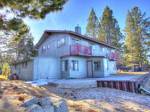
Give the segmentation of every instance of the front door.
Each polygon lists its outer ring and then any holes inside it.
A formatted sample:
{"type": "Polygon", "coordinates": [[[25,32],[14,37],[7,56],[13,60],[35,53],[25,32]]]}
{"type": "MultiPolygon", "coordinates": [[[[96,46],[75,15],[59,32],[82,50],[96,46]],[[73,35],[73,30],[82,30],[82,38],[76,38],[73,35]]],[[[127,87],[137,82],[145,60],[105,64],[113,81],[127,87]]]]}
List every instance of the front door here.
{"type": "Polygon", "coordinates": [[[69,68],[68,65],[69,67],[68,60],[62,60],[61,63],[61,76],[62,74],[61,78],[65,79],[68,78],[68,72],[69,74],[68,70],[69,71],[68,69],[69,68]]]}
{"type": "Polygon", "coordinates": [[[93,69],[92,62],[93,61],[89,60],[87,62],[87,72],[88,78],[92,78],[93,76],[93,69]]]}

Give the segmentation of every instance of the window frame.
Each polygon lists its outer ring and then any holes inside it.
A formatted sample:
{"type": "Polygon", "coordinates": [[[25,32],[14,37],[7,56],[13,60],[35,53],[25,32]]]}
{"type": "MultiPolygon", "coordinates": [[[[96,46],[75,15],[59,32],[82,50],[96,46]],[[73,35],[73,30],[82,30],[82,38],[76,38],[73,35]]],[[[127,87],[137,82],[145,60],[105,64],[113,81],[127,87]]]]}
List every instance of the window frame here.
{"type": "Polygon", "coordinates": [[[67,72],[68,70],[68,63],[69,65],[68,60],[62,60],[61,63],[61,71],[63,72],[67,72]]]}
{"type": "Polygon", "coordinates": [[[99,60],[100,61],[95,61],[93,62],[94,70],[95,71],[100,71],[102,67],[101,65],[101,61],[99,60]]]}
{"type": "Polygon", "coordinates": [[[79,71],[79,61],[77,60],[72,60],[71,62],[72,66],[72,70],[75,71],[79,71]]]}
{"type": "Polygon", "coordinates": [[[62,39],[57,40],[57,48],[59,48],[64,45],[65,45],[66,41],[65,38],[60,38],[62,39]]]}

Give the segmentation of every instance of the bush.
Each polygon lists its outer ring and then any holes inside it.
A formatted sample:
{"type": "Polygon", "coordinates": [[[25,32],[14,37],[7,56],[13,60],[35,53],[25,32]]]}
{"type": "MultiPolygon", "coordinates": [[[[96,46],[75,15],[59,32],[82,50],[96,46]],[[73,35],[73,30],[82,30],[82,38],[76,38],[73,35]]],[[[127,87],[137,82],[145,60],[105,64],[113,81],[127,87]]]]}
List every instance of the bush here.
{"type": "Polygon", "coordinates": [[[1,78],[8,79],[9,75],[10,75],[11,71],[10,67],[8,63],[4,63],[2,67],[2,73],[0,77],[1,78]]]}

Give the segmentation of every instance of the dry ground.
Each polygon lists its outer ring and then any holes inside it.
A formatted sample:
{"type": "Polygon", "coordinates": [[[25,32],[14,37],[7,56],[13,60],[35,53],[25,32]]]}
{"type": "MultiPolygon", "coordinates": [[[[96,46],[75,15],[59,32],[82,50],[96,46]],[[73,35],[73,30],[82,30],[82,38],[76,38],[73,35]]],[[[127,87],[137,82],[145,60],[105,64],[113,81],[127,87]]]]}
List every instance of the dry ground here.
{"type": "Polygon", "coordinates": [[[144,75],[150,73],[148,72],[130,72],[118,71],[117,74],[120,75],[144,75]]]}
{"type": "Polygon", "coordinates": [[[103,88],[99,88],[79,89],[61,89],[56,86],[58,85],[51,85],[40,87],[34,87],[29,84],[25,84],[24,82],[20,81],[0,81],[0,88],[1,86],[0,93],[0,112],[23,112],[25,108],[20,108],[20,105],[26,100],[34,96],[39,97],[41,97],[50,96],[54,102],[62,98],[63,98],[67,101],[69,108],[70,112],[120,112],[150,112],[150,97],[148,96],[144,96],[136,94],[125,92],[118,90],[103,88]]]}
{"type": "Polygon", "coordinates": [[[148,96],[144,96],[132,93],[126,92],[119,90],[104,88],[97,88],[79,89],[62,89],[50,86],[45,87],[52,93],[56,94],[67,99],[71,112],[150,112],[150,97],[148,96]]]}

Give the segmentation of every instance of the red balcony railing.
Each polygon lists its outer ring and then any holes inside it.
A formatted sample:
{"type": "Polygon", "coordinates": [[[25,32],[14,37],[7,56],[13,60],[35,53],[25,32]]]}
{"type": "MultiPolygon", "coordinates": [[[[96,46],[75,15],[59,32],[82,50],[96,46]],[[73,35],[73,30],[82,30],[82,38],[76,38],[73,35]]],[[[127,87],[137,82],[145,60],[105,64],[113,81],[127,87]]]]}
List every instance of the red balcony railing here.
{"type": "Polygon", "coordinates": [[[118,61],[119,55],[117,52],[111,52],[109,55],[109,59],[112,60],[116,61],[117,59],[118,61]]]}
{"type": "Polygon", "coordinates": [[[71,45],[70,50],[70,54],[72,55],[76,55],[87,56],[91,56],[92,55],[92,51],[90,47],[85,46],[78,44],[74,44],[76,45],[71,45]]]}

